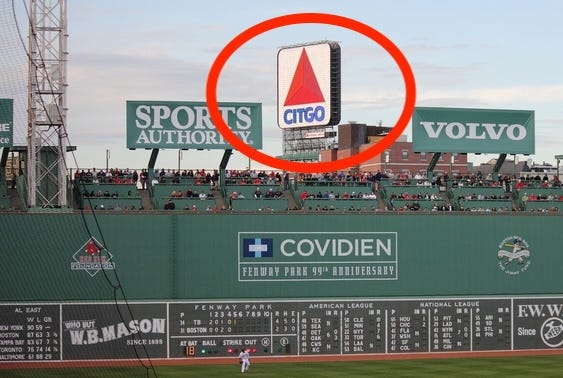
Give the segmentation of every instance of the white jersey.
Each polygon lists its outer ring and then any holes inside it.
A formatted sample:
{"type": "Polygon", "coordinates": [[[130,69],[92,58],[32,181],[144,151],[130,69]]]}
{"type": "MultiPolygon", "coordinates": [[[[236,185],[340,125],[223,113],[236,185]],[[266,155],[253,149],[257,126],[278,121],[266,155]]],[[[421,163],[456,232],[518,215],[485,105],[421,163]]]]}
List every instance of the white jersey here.
{"type": "Polygon", "coordinates": [[[250,356],[248,352],[243,350],[243,351],[240,352],[239,357],[243,362],[248,361],[250,356]]]}
{"type": "Polygon", "coordinates": [[[244,350],[242,350],[239,355],[239,358],[241,366],[241,372],[244,373],[248,371],[250,364],[250,356],[248,351],[244,350]]]}

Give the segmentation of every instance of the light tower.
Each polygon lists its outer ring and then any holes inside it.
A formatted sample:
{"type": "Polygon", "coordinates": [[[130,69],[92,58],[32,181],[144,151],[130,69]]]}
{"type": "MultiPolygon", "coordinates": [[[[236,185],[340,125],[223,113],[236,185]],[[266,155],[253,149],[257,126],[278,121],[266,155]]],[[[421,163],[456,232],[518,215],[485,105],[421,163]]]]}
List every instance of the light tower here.
{"type": "Polygon", "coordinates": [[[67,207],[67,173],[65,159],[67,144],[66,117],[67,57],[67,39],[66,0],[30,0],[29,51],[28,110],[28,155],[27,162],[28,206],[33,207],[67,207]]]}

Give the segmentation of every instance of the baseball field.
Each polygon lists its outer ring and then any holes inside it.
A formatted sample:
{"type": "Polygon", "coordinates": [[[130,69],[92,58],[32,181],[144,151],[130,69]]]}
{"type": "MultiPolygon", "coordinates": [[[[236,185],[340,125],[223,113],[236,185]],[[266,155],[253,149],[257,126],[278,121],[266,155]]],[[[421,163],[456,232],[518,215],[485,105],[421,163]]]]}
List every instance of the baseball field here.
{"type": "Polygon", "coordinates": [[[553,356],[529,356],[470,358],[433,359],[324,362],[314,363],[305,362],[293,363],[253,363],[248,373],[242,374],[235,358],[233,364],[165,366],[156,366],[151,370],[140,366],[134,367],[114,367],[96,368],[92,367],[74,368],[25,369],[17,370],[0,369],[1,377],[103,377],[147,377],[186,378],[251,376],[264,378],[347,377],[450,377],[559,377],[563,376],[563,355],[553,356]]]}

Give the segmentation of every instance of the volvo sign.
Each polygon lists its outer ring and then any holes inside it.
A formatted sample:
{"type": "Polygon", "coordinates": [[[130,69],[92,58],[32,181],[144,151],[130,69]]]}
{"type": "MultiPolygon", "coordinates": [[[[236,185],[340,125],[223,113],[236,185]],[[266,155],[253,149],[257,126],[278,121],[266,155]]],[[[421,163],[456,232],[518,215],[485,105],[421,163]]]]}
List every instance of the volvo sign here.
{"type": "Polygon", "coordinates": [[[475,109],[417,107],[414,112],[412,119],[413,145],[413,152],[444,152],[477,153],[534,154],[535,148],[534,121],[534,111],[519,110],[475,109]]]}

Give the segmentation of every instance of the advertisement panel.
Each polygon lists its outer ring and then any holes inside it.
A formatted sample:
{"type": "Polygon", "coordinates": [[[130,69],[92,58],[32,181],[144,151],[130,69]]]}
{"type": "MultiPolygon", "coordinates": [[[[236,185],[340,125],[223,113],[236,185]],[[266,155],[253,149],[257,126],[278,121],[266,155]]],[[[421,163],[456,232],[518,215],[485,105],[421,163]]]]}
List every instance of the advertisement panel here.
{"type": "Polygon", "coordinates": [[[560,270],[563,260],[560,250],[563,217],[559,215],[500,213],[496,214],[456,213],[361,214],[321,212],[309,215],[269,214],[258,215],[204,212],[172,212],[149,216],[143,213],[116,214],[99,214],[96,219],[105,231],[106,250],[94,243],[102,238],[97,235],[84,236],[83,221],[79,214],[24,215],[11,213],[0,214],[0,222],[9,238],[3,240],[5,250],[19,252],[5,255],[3,259],[5,285],[0,287],[0,299],[16,301],[41,299],[48,300],[111,300],[113,291],[107,289],[107,276],[119,275],[130,299],[145,300],[220,298],[312,298],[390,296],[526,295],[561,293],[560,270]],[[39,243],[22,244],[30,230],[39,235],[47,235],[39,243]]]}
{"type": "MultiPolygon", "coordinates": [[[[206,102],[154,101],[127,101],[126,105],[127,119],[127,148],[133,149],[140,148],[151,149],[155,148],[180,149],[227,149],[232,148],[216,128],[211,119],[206,102]]],[[[247,144],[256,149],[262,148],[262,105],[258,103],[219,102],[219,108],[225,121],[236,135],[247,144]]]]}
{"type": "Polygon", "coordinates": [[[13,144],[13,99],[0,99],[0,147],[11,147],[13,144]]]}
{"type": "Polygon", "coordinates": [[[471,153],[534,154],[535,148],[534,111],[524,110],[476,109],[458,108],[423,107],[416,107],[412,117],[412,139],[414,152],[446,152],[471,153]]]}
{"type": "Polygon", "coordinates": [[[398,255],[397,250],[397,233],[391,232],[239,232],[239,281],[312,281],[355,280],[397,280],[398,255]]]}
{"type": "Polygon", "coordinates": [[[61,323],[62,325],[61,336],[65,359],[81,359],[136,358],[139,353],[145,353],[154,358],[166,358],[168,332],[166,306],[162,303],[139,303],[130,305],[110,303],[93,303],[85,304],[66,305],[62,307],[61,323]],[[131,313],[135,316],[132,320],[131,313]]]}
{"type": "Polygon", "coordinates": [[[387,298],[363,297],[320,299],[253,299],[156,302],[130,302],[127,307],[124,302],[60,303],[0,303],[0,362],[7,363],[100,360],[132,360],[140,358],[177,359],[235,357],[245,348],[254,356],[310,356],[368,354],[391,355],[417,353],[520,351],[555,351],[563,346],[563,296],[537,296],[528,297],[501,296],[493,297],[405,297],[387,298]]]}
{"type": "Polygon", "coordinates": [[[340,46],[335,41],[318,43],[281,48],[278,53],[278,124],[281,129],[290,128],[323,126],[339,124],[340,119],[340,93],[341,89],[340,76],[340,46]]]}

